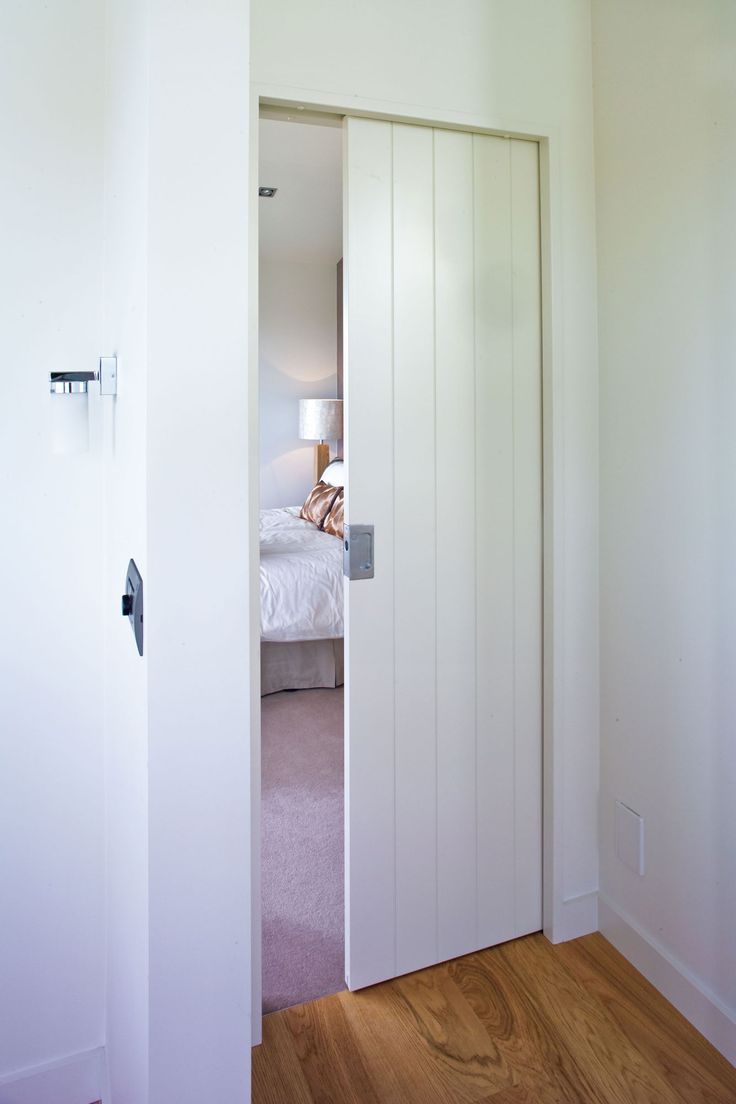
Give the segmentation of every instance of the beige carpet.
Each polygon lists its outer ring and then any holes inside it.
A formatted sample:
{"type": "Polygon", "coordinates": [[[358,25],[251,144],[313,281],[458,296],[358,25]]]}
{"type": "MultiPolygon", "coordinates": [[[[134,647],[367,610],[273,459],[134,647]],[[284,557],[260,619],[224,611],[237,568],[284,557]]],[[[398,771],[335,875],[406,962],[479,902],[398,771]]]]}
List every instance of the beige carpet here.
{"type": "Polygon", "coordinates": [[[270,1012],[344,989],[343,694],[342,688],[283,692],[262,698],[262,899],[263,921],[263,1011],[270,1012]]]}

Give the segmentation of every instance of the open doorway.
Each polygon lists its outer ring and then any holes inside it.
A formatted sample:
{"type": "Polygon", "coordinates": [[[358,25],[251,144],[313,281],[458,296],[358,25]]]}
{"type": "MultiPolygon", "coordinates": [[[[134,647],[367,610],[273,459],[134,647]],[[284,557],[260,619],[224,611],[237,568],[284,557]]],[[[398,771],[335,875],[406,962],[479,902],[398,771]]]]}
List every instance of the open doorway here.
{"type": "Polygon", "coordinates": [[[344,989],[344,756],[342,519],[343,515],[341,277],[342,237],[342,136],[338,118],[308,122],[277,116],[261,118],[259,126],[259,281],[261,693],[262,747],[262,908],[263,1012],[273,1011],[344,989]]]}
{"type": "MultiPolygon", "coordinates": [[[[324,546],[332,508],[345,511],[351,578],[343,584],[345,649],[344,746],[333,740],[332,767],[345,755],[344,791],[332,785],[333,809],[345,804],[344,838],[336,827],[315,839],[304,829],[320,795],[302,776],[315,765],[326,714],[316,724],[311,748],[296,704],[325,692],[336,703],[340,680],[335,628],[294,632],[295,608],[275,640],[267,624],[273,586],[262,578],[263,739],[264,1007],[272,1009],[343,987],[354,990],[539,929],[542,925],[542,365],[539,146],[525,139],[349,116],[343,119],[343,218],[346,456],[350,477],[340,502],[340,460],[321,472],[329,456],[302,440],[337,437],[339,429],[306,432],[299,413],[304,391],[275,372],[277,400],[290,437],[261,478],[277,484],[301,449],[309,462],[301,490],[269,506],[264,485],[262,506],[282,518],[266,551],[268,518],[262,520],[261,562],[288,563],[297,527],[324,546]],[[326,681],[268,683],[269,651],[328,642],[333,670],[326,681]],[[325,936],[325,884],[313,865],[329,843],[337,871],[344,846],[345,933],[325,936]],[[332,947],[333,982],[295,991],[277,978],[310,975],[295,965],[325,965],[332,947]],[[302,816],[285,832],[282,797],[303,795],[302,816]],[[270,712],[283,702],[282,742],[272,741],[270,712]]],[[[261,122],[259,170],[261,229],[270,210],[276,239],[287,229],[283,266],[269,274],[264,241],[261,255],[260,363],[263,420],[271,392],[267,330],[293,337],[299,299],[286,294],[299,238],[277,214],[280,185],[268,160],[269,138],[261,122]]],[[[312,378],[318,407],[336,407],[338,390],[325,392],[328,375],[320,365],[312,378]]],[[[321,129],[294,111],[296,122],[268,119],[287,138],[321,129]]],[[[292,340],[294,362],[304,364],[307,338],[292,340]]],[[[284,174],[296,166],[293,149],[284,174]]]]}

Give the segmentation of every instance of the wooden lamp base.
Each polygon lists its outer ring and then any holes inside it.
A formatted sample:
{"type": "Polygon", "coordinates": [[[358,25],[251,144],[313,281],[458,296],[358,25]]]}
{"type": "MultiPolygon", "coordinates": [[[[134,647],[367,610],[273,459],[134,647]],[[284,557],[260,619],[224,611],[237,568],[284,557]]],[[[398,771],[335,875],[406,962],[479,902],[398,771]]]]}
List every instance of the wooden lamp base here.
{"type": "Polygon", "coordinates": [[[330,461],[330,448],[329,443],[320,443],[315,446],[315,482],[319,482],[324,471],[330,461]]]}

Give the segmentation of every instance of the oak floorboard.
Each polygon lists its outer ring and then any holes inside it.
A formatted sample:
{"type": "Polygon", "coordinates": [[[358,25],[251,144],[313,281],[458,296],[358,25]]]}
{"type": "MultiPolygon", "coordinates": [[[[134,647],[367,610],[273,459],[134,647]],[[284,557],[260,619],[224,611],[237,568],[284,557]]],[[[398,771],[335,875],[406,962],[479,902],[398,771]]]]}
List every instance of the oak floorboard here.
{"type": "Polygon", "coordinates": [[[733,1104],[736,1099],[736,1071],[704,1037],[695,1031],[685,1019],[600,933],[558,947],[560,960],[603,1005],[609,1016],[648,1060],[660,1068],[677,1099],[685,1104],[733,1104]]]}
{"type": "Polygon", "coordinates": [[[580,1067],[572,1050],[558,1033],[554,1022],[542,1012],[524,984],[524,977],[511,970],[496,948],[492,960],[485,951],[469,955],[447,964],[447,968],[510,1065],[515,1069],[522,1084],[532,1083],[548,1099],[556,1104],[566,1104],[570,1101],[585,1101],[591,1104],[609,1104],[604,1096],[600,1094],[585,1068],[580,1067]]]}
{"type": "Polygon", "coordinates": [[[346,1010],[368,1053],[381,1100],[391,1104],[443,1104],[450,1099],[463,1104],[474,1104],[494,1091],[513,1084],[513,1072],[502,1064],[498,1053],[474,1014],[450,979],[433,970],[419,972],[355,994],[342,994],[346,1010]]]}
{"type": "Polygon", "coordinates": [[[552,947],[541,934],[520,939],[354,993],[345,992],[270,1015],[264,1019],[264,1042],[253,1054],[253,1104],[736,1104],[736,1071],[600,934],[552,947]]]}
{"type": "Polygon", "coordinates": [[[426,1104],[445,1104],[446,1098],[443,1085],[435,1076],[434,1066],[421,1040],[406,1023],[403,1006],[391,982],[387,984],[381,994],[377,995],[369,989],[356,993],[342,995],[346,1011],[354,1030],[362,1040],[372,1058],[373,1074],[384,1104],[402,1104],[416,1099],[423,1092],[426,1104]]]}
{"type": "Polygon", "coordinates": [[[286,1018],[278,1015],[268,1015],[263,1018],[263,1043],[252,1050],[252,1098],[262,1104],[283,1104],[288,1101],[292,1104],[313,1104],[313,1098],[300,1061],[293,1044],[293,1040],[286,1018]],[[277,1063],[271,1059],[276,1053],[280,1057],[277,1063]]]}
{"type": "Polygon", "coordinates": [[[556,1092],[552,1093],[546,1086],[537,1083],[533,1085],[526,1084],[502,1091],[486,1098],[477,1104],[566,1104],[556,1092]]]}
{"type": "Polygon", "coordinates": [[[458,987],[447,972],[432,968],[399,978],[396,982],[397,989],[405,1001],[407,1012],[427,1048],[446,1071],[449,1084],[455,1087],[461,1081],[470,1100],[475,1100],[493,1091],[510,1088],[516,1084],[512,1067],[508,1064],[458,987]]]}
{"type": "Polygon", "coordinates": [[[365,1064],[370,1058],[361,1039],[353,1032],[338,994],[286,1009],[285,1018],[293,1039],[293,1044],[314,1101],[320,1104],[381,1104],[382,1098],[375,1091],[365,1064]]]}
{"type": "Polygon", "coordinates": [[[659,1069],[646,1060],[607,1013],[604,1006],[583,987],[563,965],[557,951],[542,935],[531,937],[535,941],[519,940],[505,945],[500,951],[513,968],[525,967],[524,981],[539,1005],[556,1024],[557,1031],[563,1034],[574,1053],[579,1066],[584,1066],[603,1100],[630,1101],[634,1104],[680,1104],[679,1097],[674,1093],[659,1069]]]}

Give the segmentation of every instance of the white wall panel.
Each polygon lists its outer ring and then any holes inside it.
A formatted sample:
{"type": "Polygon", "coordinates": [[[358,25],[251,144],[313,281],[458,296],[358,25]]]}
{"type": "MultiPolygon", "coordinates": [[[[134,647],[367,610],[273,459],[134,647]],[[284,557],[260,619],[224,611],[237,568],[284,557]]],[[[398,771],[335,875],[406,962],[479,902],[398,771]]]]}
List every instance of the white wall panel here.
{"type": "Polygon", "coordinates": [[[542,868],[542,789],[541,782],[542,670],[541,618],[542,602],[542,420],[540,383],[541,347],[540,248],[538,155],[537,146],[521,141],[509,142],[511,178],[513,397],[514,591],[514,670],[515,932],[519,934],[536,930],[541,924],[542,880],[530,877],[530,871],[542,868]]]}
{"type": "Polygon", "coordinates": [[[437,781],[436,742],[436,554],[434,536],[436,520],[435,380],[433,186],[433,133],[429,128],[395,127],[393,131],[393,224],[394,468],[401,476],[394,479],[395,509],[394,533],[396,808],[396,894],[397,972],[406,973],[432,959],[436,952],[436,867],[435,796],[437,781]]]}
{"type": "Polygon", "coordinates": [[[476,835],[475,652],[475,442],[473,157],[472,135],[435,129],[435,305],[437,413],[435,432],[437,445],[437,624],[437,751],[438,767],[437,812],[438,864],[437,869],[438,957],[443,960],[463,953],[476,943],[477,840],[476,835]]]}
{"type": "Polygon", "coordinates": [[[349,986],[353,989],[395,973],[395,752],[394,729],[394,472],[392,286],[392,133],[387,124],[362,120],[346,131],[345,160],[346,182],[344,239],[356,263],[346,265],[345,280],[350,315],[345,317],[345,351],[353,369],[345,381],[347,465],[352,470],[346,498],[346,516],[352,522],[374,523],[379,548],[377,577],[368,584],[346,587],[346,821],[346,956],[349,986]]]}
{"type": "Polygon", "coordinates": [[[120,594],[129,558],[134,558],[144,580],[144,598],[148,576],[146,500],[147,472],[147,320],[148,106],[148,6],[146,0],[115,0],[107,5],[107,49],[103,330],[102,349],[119,357],[119,395],[104,405],[104,632],[107,959],[105,1003],[105,1049],[112,1102],[148,1103],[148,872],[148,735],[147,650],[139,657],[129,623],[120,616],[120,594]]]}
{"type": "Polygon", "coordinates": [[[514,868],[506,837],[514,812],[514,649],[508,645],[514,638],[514,592],[508,581],[514,576],[513,306],[511,273],[512,269],[510,142],[474,136],[475,271],[475,362],[476,366],[475,457],[476,580],[477,596],[476,628],[477,668],[476,696],[479,793],[477,812],[478,849],[484,858],[478,881],[478,931],[480,943],[490,944],[510,938],[514,932],[514,868]]]}
{"type": "Polygon", "coordinates": [[[702,0],[697,4],[595,0],[592,6],[594,37],[601,397],[601,853],[602,930],[732,1061],[736,1063],[736,801],[736,573],[736,437],[733,430],[736,407],[736,66],[736,6],[717,0],[702,0]],[[615,801],[619,800],[644,818],[646,853],[644,876],[631,872],[616,855],[615,801]]]}
{"type": "Polygon", "coordinates": [[[541,927],[541,353],[538,156],[536,144],[387,122],[349,119],[346,125],[347,402],[349,462],[348,519],[376,526],[376,577],[348,586],[348,974],[352,989],[541,927]]]}
{"type": "Polygon", "coordinates": [[[250,551],[246,471],[258,461],[246,427],[253,396],[248,392],[249,120],[247,99],[249,52],[248,5],[240,0],[198,0],[184,5],[168,0],[149,3],[150,80],[149,85],[147,471],[148,573],[147,577],[149,768],[149,1104],[190,1104],[208,1099],[247,1101],[250,1087],[250,793],[248,729],[252,716],[249,681],[251,613],[247,564],[250,551]]]}
{"type": "Polygon", "coordinates": [[[9,1],[0,5],[0,149],[0,361],[3,385],[0,427],[2,630],[0,637],[0,931],[0,1077],[101,1046],[104,1036],[104,801],[101,574],[101,470],[99,444],[103,402],[89,390],[90,451],[75,455],[52,455],[52,408],[69,400],[48,395],[49,370],[94,370],[100,351],[101,242],[103,221],[104,9],[93,0],[69,0],[64,4],[9,1]]]}

